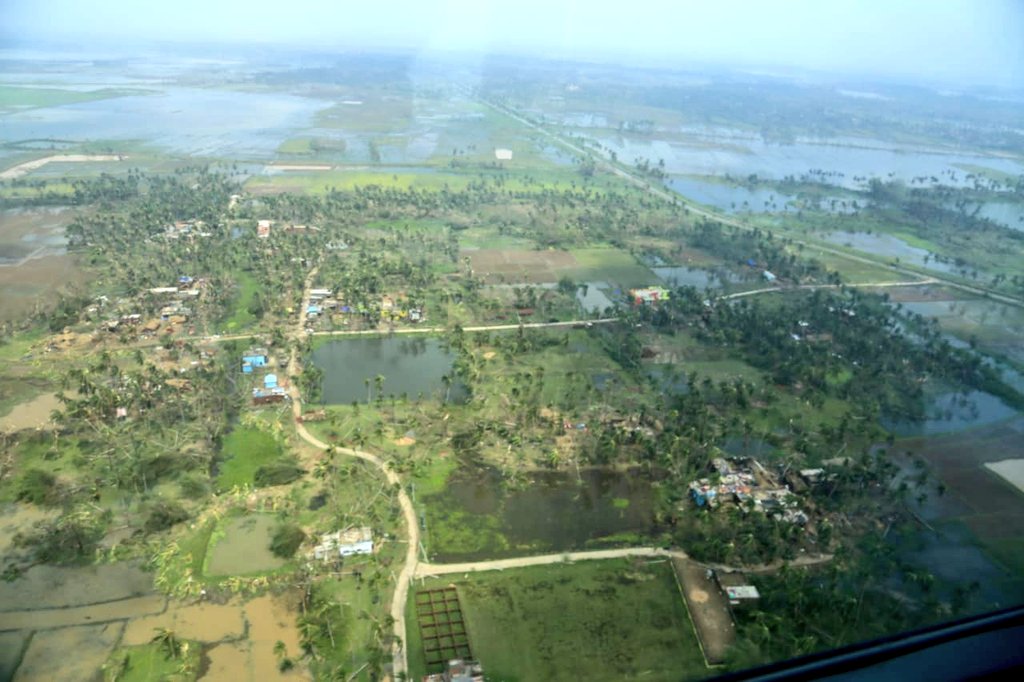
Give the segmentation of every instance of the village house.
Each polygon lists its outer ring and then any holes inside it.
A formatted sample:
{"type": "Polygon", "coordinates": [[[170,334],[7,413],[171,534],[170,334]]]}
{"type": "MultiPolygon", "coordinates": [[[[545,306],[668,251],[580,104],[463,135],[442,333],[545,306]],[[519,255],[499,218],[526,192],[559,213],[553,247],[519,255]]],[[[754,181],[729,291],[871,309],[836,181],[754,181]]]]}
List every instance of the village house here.
{"type": "Polygon", "coordinates": [[[372,532],[369,527],[358,527],[329,533],[322,536],[320,542],[313,550],[313,555],[315,559],[324,561],[333,559],[337,557],[345,557],[373,553],[373,545],[372,532]]]}
{"type": "Polygon", "coordinates": [[[271,226],[271,220],[259,220],[257,224],[257,238],[267,238],[270,236],[271,226]]]}
{"type": "Polygon", "coordinates": [[[476,661],[460,659],[452,659],[447,662],[447,667],[443,672],[430,674],[426,675],[422,678],[423,682],[484,682],[483,667],[476,661]]]}
{"type": "Polygon", "coordinates": [[[645,288],[631,289],[629,293],[635,305],[651,304],[668,300],[670,296],[670,292],[665,288],[658,286],[654,286],[645,288]]]}
{"type": "Polygon", "coordinates": [[[260,368],[268,366],[268,357],[266,351],[261,349],[254,349],[243,354],[241,360],[241,366],[242,372],[248,374],[253,372],[254,368],[260,368]]]}
{"type": "Polygon", "coordinates": [[[496,148],[494,153],[496,160],[503,161],[511,161],[513,158],[513,151],[509,149],[503,148],[496,148]]]}

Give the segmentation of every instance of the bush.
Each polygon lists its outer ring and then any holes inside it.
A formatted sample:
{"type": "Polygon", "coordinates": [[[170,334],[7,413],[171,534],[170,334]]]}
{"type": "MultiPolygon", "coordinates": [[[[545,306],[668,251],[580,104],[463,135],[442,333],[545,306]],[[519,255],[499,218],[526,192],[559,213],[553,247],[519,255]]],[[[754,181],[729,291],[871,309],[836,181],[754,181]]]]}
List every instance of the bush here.
{"type": "Polygon", "coordinates": [[[17,500],[26,501],[39,505],[53,506],[59,504],[63,496],[63,490],[54,474],[38,469],[28,469],[22,477],[19,483],[16,496],[17,500]]]}
{"type": "Polygon", "coordinates": [[[179,487],[183,497],[193,500],[201,500],[206,498],[211,492],[211,486],[210,482],[201,476],[196,474],[183,476],[179,482],[179,487]]]}
{"type": "Polygon", "coordinates": [[[148,533],[161,531],[169,528],[188,519],[189,515],[182,505],[174,501],[169,501],[161,500],[154,503],[150,509],[144,525],[144,530],[148,533]]]}
{"type": "Polygon", "coordinates": [[[306,535],[300,527],[291,523],[286,523],[279,526],[275,529],[271,539],[270,548],[271,552],[276,556],[285,559],[291,558],[305,539],[306,535]]]}
{"type": "Polygon", "coordinates": [[[254,482],[257,487],[263,487],[287,484],[299,478],[304,474],[304,470],[290,462],[276,462],[271,464],[262,466],[257,469],[254,475],[254,482]]]}

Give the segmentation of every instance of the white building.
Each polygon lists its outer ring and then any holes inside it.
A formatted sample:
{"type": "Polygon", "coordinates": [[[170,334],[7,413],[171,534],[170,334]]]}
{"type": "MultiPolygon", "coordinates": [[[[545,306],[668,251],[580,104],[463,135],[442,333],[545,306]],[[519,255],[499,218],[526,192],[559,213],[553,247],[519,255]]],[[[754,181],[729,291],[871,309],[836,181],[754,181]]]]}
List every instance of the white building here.
{"type": "Polygon", "coordinates": [[[329,560],[336,556],[345,557],[363,554],[371,554],[373,550],[372,530],[368,527],[358,527],[323,535],[320,542],[314,549],[313,554],[317,560],[329,560]]]}
{"type": "Polygon", "coordinates": [[[509,149],[501,148],[496,148],[495,151],[495,159],[503,161],[508,161],[512,160],[513,156],[513,151],[509,149]]]}

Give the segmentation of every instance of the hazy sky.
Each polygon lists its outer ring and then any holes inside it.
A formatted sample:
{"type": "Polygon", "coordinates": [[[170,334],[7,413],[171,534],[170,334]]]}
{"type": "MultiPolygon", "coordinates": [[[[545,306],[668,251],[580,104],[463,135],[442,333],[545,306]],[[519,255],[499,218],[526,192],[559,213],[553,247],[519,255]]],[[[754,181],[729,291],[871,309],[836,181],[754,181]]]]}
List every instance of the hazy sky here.
{"type": "Polygon", "coordinates": [[[685,67],[689,60],[872,73],[1024,87],[1024,0],[615,0],[275,0],[0,0],[0,32],[7,38],[51,37],[86,44],[92,39],[211,40],[310,44],[322,49],[380,45],[496,51],[523,51],[585,58],[603,55],[622,62],[618,55],[644,55],[685,67]]]}

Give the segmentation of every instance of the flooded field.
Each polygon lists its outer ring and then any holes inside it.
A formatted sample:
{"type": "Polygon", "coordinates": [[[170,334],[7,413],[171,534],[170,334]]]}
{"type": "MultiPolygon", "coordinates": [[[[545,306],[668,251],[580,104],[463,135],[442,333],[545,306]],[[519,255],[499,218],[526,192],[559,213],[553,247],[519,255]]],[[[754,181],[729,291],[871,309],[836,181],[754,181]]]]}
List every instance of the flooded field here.
{"type": "Polygon", "coordinates": [[[285,561],[272,553],[269,548],[272,530],[277,522],[272,515],[256,514],[222,521],[210,544],[205,571],[207,575],[218,576],[241,575],[264,572],[284,566],[285,561]]]}
{"type": "Polygon", "coordinates": [[[429,552],[433,561],[465,561],[528,553],[543,553],[591,547],[603,540],[612,540],[617,534],[650,535],[656,531],[653,515],[653,476],[639,470],[621,471],[591,468],[574,472],[536,471],[528,473],[521,485],[507,486],[496,469],[466,465],[452,474],[444,492],[424,499],[429,552]]]}
{"type": "Polygon", "coordinates": [[[662,133],[663,139],[638,138],[594,133],[593,129],[580,131],[616,153],[620,159],[646,158],[654,162],[663,158],[668,173],[676,175],[729,175],[743,177],[754,174],[765,178],[780,179],[790,175],[798,177],[813,169],[840,173],[827,179],[835,185],[852,189],[862,187],[853,177],[867,178],[884,176],[908,181],[915,177],[945,176],[943,182],[949,184],[967,183],[962,166],[978,166],[1015,175],[1024,174],[1024,164],[1017,160],[988,156],[895,146],[880,140],[820,139],[803,139],[791,144],[776,144],[737,130],[720,129],[697,137],[662,133]],[[948,174],[952,170],[960,182],[954,182],[948,174]]]}
{"type": "Polygon", "coordinates": [[[912,246],[903,240],[888,234],[860,232],[834,232],[819,236],[824,240],[831,243],[852,248],[879,256],[894,259],[898,259],[902,262],[946,273],[955,273],[959,269],[954,264],[938,262],[933,255],[924,249],[912,246]]]}
{"type": "Polygon", "coordinates": [[[287,596],[264,595],[245,601],[235,599],[228,603],[177,602],[153,591],[152,575],[131,564],[103,564],[96,566],[65,568],[35,566],[13,581],[0,583],[0,680],[99,680],[101,668],[116,652],[129,653],[149,643],[159,629],[168,629],[180,638],[196,642],[203,647],[205,662],[200,679],[260,681],[270,679],[300,679],[305,676],[299,668],[287,674],[279,674],[274,647],[282,641],[288,656],[298,656],[301,652],[295,612],[287,596]]]}
{"type": "Polygon", "coordinates": [[[66,286],[73,286],[85,281],[85,275],[77,266],[74,258],[66,254],[64,229],[74,218],[74,210],[62,207],[38,207],[29,209],[9,209],[0,211],[0,292],[0,321],[16,319],[31,311],[37,305],[46,303],[50,295],[66,286]]]}
{"type": "Polygon", "coordinates": [[[791,204],[796,201],[796,197],[765,188],[752,189],[719,182],[712,182],[690,177],[673,176],[668,180],[667,185],[676,192],[694,201],[731,213],[741,213],[745,212],[762,213],[786,212],[796,207],[791,204]]]}
{"type": "Polygon", "coordinates": [[[174,87],[164,87],[151,93],[12,113],[3,117],[3,140],[17,140],[46,138],[68,140],[145,140],[166,151],[201,156],[225,156],[242,159],[271,157],[280,143],[294,132],[308,126],[314,113],[326,105],[321,101],[277,93],[271,94],[174,87]]]}
{"type": "Polygon", "coordinates": [[[916,436],[933,436],[996,423],[1013,417],[1017,411],[989,393],[973,390],[962,393],[952,392],[943,392],[931,398],[927,407],[925,419],[920,421],[884,421],[884,427],[901,437],[916,436]]]}
{"type": "MultiPolygon", "coordinates": [[[[450,373],[454,359],[437,338],[396,337],[328,341],[312,352],[312,362],[323,371],[323,400],[330,404],[346,404],[354,401],[363,402],[377,394],[375,379],[378,375],[385,377],[382,387],[384,396],[400,396],[404,394],[413,399],[421,393],[425,396],[444,396],[445,387],[442,377],[450,373]]],[[[453,400],[464,394],[457,390],[457,382],[453,382],[449,398],[453,400]]]]}

